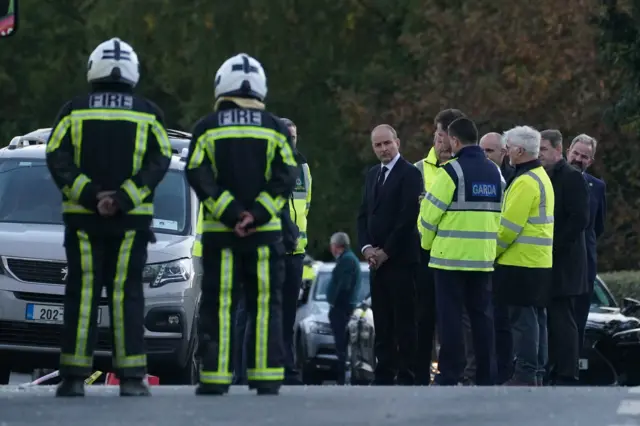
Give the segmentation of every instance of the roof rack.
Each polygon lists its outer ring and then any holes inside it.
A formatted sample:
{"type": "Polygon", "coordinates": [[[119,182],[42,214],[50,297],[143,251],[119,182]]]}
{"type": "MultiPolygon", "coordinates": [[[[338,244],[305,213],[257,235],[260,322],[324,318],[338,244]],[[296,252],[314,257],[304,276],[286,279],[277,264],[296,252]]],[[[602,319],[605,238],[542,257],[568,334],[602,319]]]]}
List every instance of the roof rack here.
{"type": "Polygon", "coordinates": [[[10,150],[14,150],[25,146],[36,145],[43,145],[47,143],[47,140],[36,136],[33,135],[29,136],[17,136],[12,139],[7,147],[10,150]]]}
{"type": "Polygon", "coordinates": [[[179,138],[190,139],[192,135],[190,133],[179,130],[173,129],[166,129],[168,136],[171,137],[179,138]]]}

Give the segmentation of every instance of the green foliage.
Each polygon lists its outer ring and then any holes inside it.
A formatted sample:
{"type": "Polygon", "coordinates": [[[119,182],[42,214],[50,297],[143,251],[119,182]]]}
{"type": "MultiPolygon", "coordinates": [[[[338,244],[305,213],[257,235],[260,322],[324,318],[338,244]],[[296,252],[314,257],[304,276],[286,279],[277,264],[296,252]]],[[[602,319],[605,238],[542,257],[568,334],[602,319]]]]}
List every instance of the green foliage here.
{"type": "Polygon", "coordinates": [[[623,298],[628,297],[640,300],[640,270],[624,270],[622,271],[613,271],[599,274],[600,277],[609,288],[619,304],[622,302],[623,298]]]}
{"type": "MultiPolygon", "coordinates": [[[[269,77],[268,109],[290,118],[298,125],[300,150],[309,161],[314,183],[309,229],[311,254],[320,257],[332,232],[344,229],[355,239],[355,218],[361,195],[363,172],[375,162],[369,143],[370,128],[386,121],[400,132],[403,154],[412,162],[426,155],[432,139],[432,118],[443,107],[458,107],[474,117],[482,131],[500,131],[517,124],[560,128],[568,139],[583,131],[606,142],[599,147],[595,173],[608,181],[610,211],[600,255],[601,269],[636,269],[640,260],[636,237],[640,224],[639,169],[628,166],[640,147],[628,143],[626,133],[601,125],[601,113],[616,100],[622,83],[640,80],[628,69],[638,69],[636,38],[616,31],[615,25],[636,28],[635,13],[613,22],[597,0],[520,0],[434,1],[398,0],[283,0],[231,2],[150,0],[21,0],[20,32],[0,43],[0,145],[8,143],[12,136],[50,125],[64,100],[86,90],[85,67],[89,53],[100,42],[115,35],[135,46],[142,64],[139,91],[163,108],[169,127],[189,130],[197,119],[212,109],[214,73],[225,58],[242,50],[260,59],[269,77]]],[[[638,92],[635,87],[624,92],[632,99],[638,92]]]]}

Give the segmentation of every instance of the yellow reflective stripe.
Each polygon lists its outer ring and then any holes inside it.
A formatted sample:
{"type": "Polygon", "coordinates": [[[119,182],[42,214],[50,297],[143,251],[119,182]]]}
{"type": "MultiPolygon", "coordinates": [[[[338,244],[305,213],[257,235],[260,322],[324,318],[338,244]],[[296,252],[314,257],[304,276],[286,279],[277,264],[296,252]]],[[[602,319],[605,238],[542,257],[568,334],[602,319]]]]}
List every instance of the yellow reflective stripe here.
{"type": "Polygon", "coordinates": [[[528,222],[532,224],[547,224],[554,223],[554,215],[547,216],[546,211],[547,199],[546,190],[542,181],[538,175],[531,171],[524,174],[534,179],[538,185],[540,193],[540,200],[538,210],[538,217],[529,217],[528,222]]]}
{"type": "Polygon", "coordinates": [[[268,345],[269,327],[270,311],[269,307],[270,297],[270,250],[268,246],[260,246],[257,250],[257,303],[255,349],[255,370],[260,371],[266,370],[268,366],[268,345]]]}
{"type": "Polygon", "coordinates": [[[497,232],[472,231],[454,230],[446,230],[438,229],[437,235],[438,237],[451,238],[476,239],[480,239],[495,240],[497,237],[497,232]]]}
{"type": "Polygon", "coordinates": [[[225,210],[234,199],[230,192],[225,190],[216,201],[210,197],[203,202],[210,214],[214,219],[218,219],[221,217],[225,210]]]}
{"type": "Polygon", "coordinates": [[[65,186],[62,191],[66,197],[75,201],[79,200],[80,197],[85,186],[91,182],[89,178],[85,174],[80,174],[74,181],[71,187],[65,186]]]}
{"type": "Polygon", "coordinates": [[[85,120],[109,120],[128,121],[136,123],[144,123],[151,125],[156,119],[155,115],[137,111],[109,109],[92,109],[88,110],[75,110],[70,113],[72,119],[85,120]]]}
{"type": "MultiPolygon", "coordinates": [[[[202,227],[202,232],[233,232],[233,228],[230,228],[218,221],[212,220],[204,220],[202,227]]],[[[280,231],[282,227],[280,217],[275,217],[265,224],[256,227],[257,232],[274,231],[280,231]]]]}
{"type": "Polygon", "coordinates": [[[206,146],[202,146],[206,143],[207,135],[206,133],[197,139],[192,153],[187,166],[187,169],[193,169],[198,167],[202,165],[205,157],[205,150],[206,146]]]}
{"type": "Polygon", "coordinates": [[[71,141],[74,148],[74,164],[79,168],[81,163],[82,145],[82,122],[79,120],[75,120],[72,114],[71,119],[71,141]]]}
{"type": "Polygon", "coordinates": [[[83,357],[87,355],[89,331],[91,323],[91,313],[93,302],[94,272],[91,243],[88,234],[84,231],[78,231],[77,235],[79,243],[79,248],[81,271],[81,288],[79,312],[77,325],[76,338],[76,343],[74,355],[78,357],[83,357]]]}
{"type": "Polygon", "coordinates": [[[429,262],[430,266],[433,265],[448,267],[462,268],[473,269],[483,268],[488,269],[493,269],[493,261],[469,260],[459,260],[439,258],[432,255],[429,262]]]}
{"type": "Polygon", "coordinates": [[[149,126],[143,122],[138,122],[136,129],[136,134],[132,166],[132,175],[136,175],[142,167],[144,156],[146,152],[149,126]]]}
{"type": "Polygon", "coordinates": [[[201,383],[206,384],[217,384],[226,385],[231,383],[233,379],[233,373],[225,373],[213,372],[202,370],[199,374],[199,379],[201,383]]]}
{"type": "MultiPolygon", "coordinates": [[[[84,207],[80,205],[66,200],[63,204],[63,213],[78,214],[95,214],[97,213],[84,207]]],[[[153,215],[153,203],[144,203],[133,209],[126,214],[141,215],[153,215]]]]}
{"type": "Polygon", "coordinates": [[[530,236],[525,236],[519,235],[515,240],[515,242],[519,243],[535,245],[546,246],[553,246],[553,238],[538,237],[530,236]]]}
{"type": "Polygon", "coordinates": [[[127,194],[133,202],[134,206],[138,206],[142,204],[144,199],[151,194],[151,192],[148,187],[138,188],[132,180],[128,179],[120,186],[127,194]]]}
{"type": "Polygon", "coordinates": [[[247,369],[247,379],[251,381],[278,381],[284,379],[284,368],[266,368],[264,369],[247,369]]]}
{"type": "Polygon", "coordinates": [[[428,201],[436,207],[441,210],[445,211],[447,210],[449,206],[430,193],[426,193],[424,199],[428,201]]]}
{"type": "Polygon", "coordinates": [[[505,228],[509,229],[517,234],[518,234],[522,231],[524,227],[517,224],[509,220],[504,217],[502,217],[500,223],[500,225],[504,226],[505,228]]]}
{"type": "Polygon", "coordinates": [[[269,193],[262,191],[258,196],[256,200],[259,203],[273,216],[277,216],[284,206],[286,202],[283,197],[277,196],[279,197],[273,198],[269,193]]]}
{"type": "Polygon", "coordinates": [[[151,125],[151,130],[155,137],[160,147],[160,150],[163,156],[168,157],[172,157],[172,150],[171,143],[165,128],[155,118],[151,125]]]}
{"type": "Polygon", "coordinates": [[[232,250],[227,248],[221,251],[220,268],[220,287],[218,316],[219,320],[218,341],[218,356],[217,371],[201,371],[200,376],[201,383],[220,384],[231,384],[232,380],[232,373],[230,369],[231,348],[232,304],[233,280],[233,273],[234,263],[232,250]]]}
{"type": "Polygon", "coordinates": [[[67,116],[60,120],[60,121],[56,127],[52,132],[48,141],[46,145],[46,152],[50,153],[54,151],[59,148],[66,134],[71,126],[71,116],[67,116]]]}
{"type": "Polygon", "coordinates": [[[67,354],[61,353],[60,358],[59,364],[74,367],[87,367],[89,368],[93,366],[93,356],[80,356],[71,354],[67,354]]]}
{"type": "Polygon", "coordinates": [[[426,229],[435,232],[438,230],[438,226],[433,225],[427,222],[422,218],[420,218],[420,224],[426,229]]]}
{"type": "Polygon", "coordinates": [[[133,245],[136,234],[136,230],[130,230],[125,232],[125,234],[119,249],[113,286],[112,305],[112,327],[114,338],[114,364],[115,368],[141,367],[146,365],[146,355],[139,355],[127,356],[126,352],[125,335],[126,324],[124,322],[124,287],[127,280],[130,258],[133,245]]]}

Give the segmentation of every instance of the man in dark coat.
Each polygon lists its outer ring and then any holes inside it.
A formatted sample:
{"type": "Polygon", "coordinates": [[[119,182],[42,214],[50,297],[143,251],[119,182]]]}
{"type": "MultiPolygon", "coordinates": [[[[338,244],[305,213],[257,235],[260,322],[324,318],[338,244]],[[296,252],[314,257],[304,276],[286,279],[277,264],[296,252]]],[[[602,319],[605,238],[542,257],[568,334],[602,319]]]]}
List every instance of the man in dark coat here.
{"type": "Polygon", "coordinates": [[[578,377],[579,341],[578,320],[576,316],[576,307],[579,297],[589,292],[587,273],[587,262],[585,232],[589,224],[589,188],[581,172],[569,165],[562,155],[562,134],[557,130],[544,130],[541,134],[540,160],[550,177],[555,193],[553,253],[553,278],[551,298],[548,308],[549,352],[549,369],[551,383],[557,385],[572,385],[577,383],[578,377]]]}

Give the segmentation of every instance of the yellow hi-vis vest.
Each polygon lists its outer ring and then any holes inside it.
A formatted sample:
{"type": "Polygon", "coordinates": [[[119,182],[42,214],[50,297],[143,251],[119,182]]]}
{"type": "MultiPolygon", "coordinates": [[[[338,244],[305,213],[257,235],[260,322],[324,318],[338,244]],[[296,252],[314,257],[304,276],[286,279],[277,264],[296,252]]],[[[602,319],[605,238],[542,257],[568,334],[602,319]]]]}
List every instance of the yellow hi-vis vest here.
{"type": "MultiPolygon", "coordinates": [[[[434,147],[432,147],[429,152],[426,158],[413,164],[421,173],[423,181],[424,189],[424,193],[428,192],[431,184],[432,183],[438,168],[437,162],[438,162],[434,147]]],[[[418,216],[418,228],[420,231],[420,219],[418,216]]]]}
{"type": "Polygon", "coordinates": [[[554,214],[555,197],[553,187],[549,177],[543,167],[536,167],[516,177],[507,190],[504,197],[498,234],[497,263],[501,265],[505,265],[534,268],[552,268],[552,256],[554,225],[554,214]]]}
{"type": "Polygon", "coordinates": [[[204,206],[200,203],[198,218],[196,228],[196,239],[193,246],[192,251],[192,256],[202,257],[202,238],[203,216],[203,212],[204,206]]]}
{"type": "Polygon", "coordinates": [[[438,269],[468,271],[492,271],[496,253],[496,239],[500,217],[500,198],[493,201],[467,201],[466,197],[464,173],[458,159],[452,159],[437,171],[434,181],[422,202],[419,227],[421,235],[421,245],[423,249],[431,251],[429,267],[438,269]],[[457,177],[457,185],[449,174],[447,168],[452,168],[457,177]],[[457,198],[454,202],[454,193],[457,193],[457,198]]]}
{"type": "Polygon", "coordinates": [[[432,147],[429,152],[426,158],[413,164],[419,169],[422,175],[424,186],[424,191],[428,192],[430,186],[433,180],[438,169],[438,160],[435,152],[435,148],[432,147]]]}
{"type": "Polygon", "coordinates": [[[291,218],[297,226],[300,232],[298,244],[293,254],[300,254],[305,253],[305,249],[308,243],[307,230],[307,217],[310,209],[312,180],[310,170],[307,163],[302,163],[299,168],[300,172],[300,176],[296,180],[296,184],[293,191],[292,200],[289,202],[291,218]]]}

